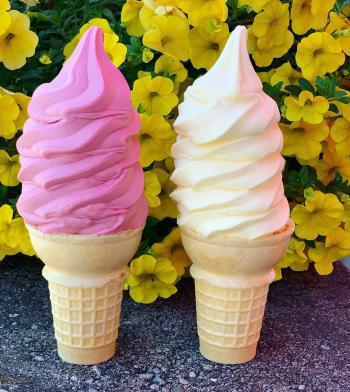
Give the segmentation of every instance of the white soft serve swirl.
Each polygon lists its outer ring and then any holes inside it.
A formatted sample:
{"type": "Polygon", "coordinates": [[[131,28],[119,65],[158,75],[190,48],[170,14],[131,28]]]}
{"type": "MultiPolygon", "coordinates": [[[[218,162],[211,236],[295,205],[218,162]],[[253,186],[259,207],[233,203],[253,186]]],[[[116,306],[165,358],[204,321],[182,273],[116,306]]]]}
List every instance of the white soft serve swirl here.
{"type": "Polygon", "coordinates": [[[174,125],[178,135],[177,141],[172,149],[176,168],[171,179],[178,187],[171,195],[178,204],[180,214],[178,221],[179,226],[185,226],[206,237],[217,235],[254,239],[281,230],[289,221],[289,206],[284,194],[282,175],[284,161],[280,153],[283,145],[282,134],[278,126],[280,116],[276,102],[263,92],[261,83],[251,64],[246,46],[247,34],[245,27],[239,25],[231,35],[219,59],[209,72],[196,80],[192,86],[187,89],[184,101],[179,107],[179,115],[174,125]]]}

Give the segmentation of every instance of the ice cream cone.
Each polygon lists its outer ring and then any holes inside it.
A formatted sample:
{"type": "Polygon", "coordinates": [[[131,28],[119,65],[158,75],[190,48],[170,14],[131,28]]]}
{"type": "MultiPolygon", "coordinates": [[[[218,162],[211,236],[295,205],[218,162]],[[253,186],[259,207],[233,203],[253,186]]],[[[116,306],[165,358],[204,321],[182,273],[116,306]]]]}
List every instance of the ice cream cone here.
{"type": "Polygon", "coordinates": [[[215,362],[229,364],[237,364],[246,362],[254,358],[261,328],[269,285],[275,279],[274,266],[283,255],[288,246],[289,239],[294,229],[294,223],[290,220],[287,226],[277,233],[252,240],[225,237],[205,238],[194,231],[185,227],[180,227],[184,248],[193,262],[191,273],[195,280],[197,319],[197,325],[201,352],[204,357],[215,362]]]}
{"type": "Polygon", "coordinates": [[[127,264],[135,253],[139,245],[142,233],[142,227],[135,230],[124,231],[116,234],[99,236],[89,235],[77,235],[45,234],[31,226],[27,225],[34,249],[45,264],[43,275],[49,283],[50,296],[59,356],[66,362],[85,365],[94,364],[106,361],[115,354],[124,281],[128,270],[127,264]]]}

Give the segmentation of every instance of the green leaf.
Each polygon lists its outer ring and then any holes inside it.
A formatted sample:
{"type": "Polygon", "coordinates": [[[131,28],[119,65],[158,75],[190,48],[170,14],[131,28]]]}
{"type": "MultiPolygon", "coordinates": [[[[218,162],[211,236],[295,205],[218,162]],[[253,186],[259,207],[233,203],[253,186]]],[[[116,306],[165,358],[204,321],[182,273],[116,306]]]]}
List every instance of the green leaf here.
{"type": "Polygon", "coordinates": [[[348,94],[344,91],[335,91],[335,92],[332,97],[333,98],[338,99],[343,97],[347,95],[348,94]]]}
{"type": "Polygon", "coordinates": [[[335,104],[331,103],[329,106],[329,110],[332,112],[337,113],[339,112],[339,110],[337,106],[335,104]]]}
{"type": "Polygon", "coordinates": [[[113,23],[116,23],[117,22],[113,12],[109,9],[108,8],[104,8],[102,12],[103,16],[104,16],[110,21],[113,23]]]}
{"type": "Polygon", "coordinates": [[[302,90],[306,90],[311,92],[314,96],[315,94],[315,90],[311,83],[305,79],[303,78],[299,78],[299,85],[302,90]]]}
{"type": "Polygon", "coordinates": [[[272,87],[269,83],[263,82],[263,88],[264,92],[272,98],[277,102],[280,101],[281,93],[281,91],[280,91],[283,84],[283,82],[280,82],[273,86],[272,87]]]}
{"type": "Polygon", "coordinates": [[[350,5],[350,0],[336,0],[335,7],[335,9],[339,12],[341,12],[346,6],[350,5]]]}
{"type": "Polygon", "coordinates": [[[331,78],[332,77],[326,76],[323,80],[319,75],[316,79],[316,83],[317,89],[319,94],[325,96],[323,97],[329,98],[333,97],[336,91],[336,84],[337,82],[335,77],[331,78]]]}
{"type": "Polygon", "coordinates": [[[7,190],[8,188],[2,184],[0,184],[0,198],[1,204],[7,203],[6,202],[6,198],[7,190]]]}
{"type": "Polygon", "coordinates": [[[344,97],[337,100],[340,102],[346,104],[350,104],[350,96],[346,96],[348,97],[344,97]]]}
{"type": "Polygon", "coordinates": [[[302,89],[298,86],[294,85],[290,85],[285,87],[285,90],[292,94],[294,96],[299,96],[299,95],[302,91],[302,89]]]}
{"type": "Polygon", "coordinates": [[[302,166],[299,171],[295,170],[291,170],[287,172],[284,184],[285,189],[285,193],[288,199],[293,200],[304,200],[304,193],[305,189],[309,188],[318,189],[324,190],[324,186],[317,178],[315,169],[309,166],[302,166]]]}
{"type": "Polygon", "coordinates": [[[299,173],[299,177],[301,181],[302,184],[307,184],[308,178],[308,168],[307,166],[303,166],[299,173]]]}
{"type": "Polygon", "coordinates": [[[342,193],[349,194],[350,192],[350,183],[342,177],[338,170],[335,174],[335,178],[332,183],[327,186],[327,192],[339,194],[342,193]]]}

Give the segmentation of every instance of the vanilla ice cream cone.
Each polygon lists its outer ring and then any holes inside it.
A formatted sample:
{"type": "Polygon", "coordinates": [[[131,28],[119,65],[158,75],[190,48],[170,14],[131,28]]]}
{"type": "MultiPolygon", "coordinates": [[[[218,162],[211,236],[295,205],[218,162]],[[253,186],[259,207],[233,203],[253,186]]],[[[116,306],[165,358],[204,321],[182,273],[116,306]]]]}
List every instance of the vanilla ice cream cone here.
{"type": "Polygon", "coordinates": [[[237,364],[246,362],[254,358],[261,328],[269,285],[275,278],[274,266],[283,255],[288,246],[289,239],[294,229],[293,221],[289,221],[288,225],[280,232],[257,239],[251,240],[225,237],[205,238],[194,231],[185,227],[180,227],[184,247],[192,261],[191,273],[195,280],[197,319],[197,325],[201,352],[204,357],[215,362],[227,364],[237,364]]]}
{"type": "Polygon", "coordinates": [[[142,227],[135,230],[124,231],[116,234],[96,236],[92,235],[79,235],[45,234],[28,225],[29,234],[35,251],[45,264],[43,275],[49,283],[50,296],[59,356],[65,361],[70,363],[87,365],[100,363],[108,360],[115,354],[124,281],[128,270],[127,264],[135,253],[139,245],[142,233],[142,227]]]}

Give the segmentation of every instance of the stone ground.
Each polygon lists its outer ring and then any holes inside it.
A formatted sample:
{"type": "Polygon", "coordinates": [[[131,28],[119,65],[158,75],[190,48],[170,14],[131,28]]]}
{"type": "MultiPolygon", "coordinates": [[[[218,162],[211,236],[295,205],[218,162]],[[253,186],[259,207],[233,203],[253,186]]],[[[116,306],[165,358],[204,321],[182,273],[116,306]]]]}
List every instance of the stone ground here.
{"type": "Polygon", "coordinates": [[[214,364],[199,355],[196,332],[194,292],[192,280],[186,280],[181,283],[178,294],[167,300],[161,300],[150,306],[136,304],[126,295],[123,304],[117,356],[107,363],[93,366],[77,366],[64,363],[57,357],[46,281],[41,276],[42,263],[37,260],[23,257],[12,257],[0,263],[0,391],[39,392],[84,391],[88,392],[139,391],[184,392],[190,391],[273,392],[305,391],[310,392],[345,392],[350,390],[350,305],[350,271],[340,264],[333,275],[325,277],[316,276],[315,272],[295,273],[285,273],[285,280],[272,284],[256,359],[247,364],[234,366],[214,364]]]}

